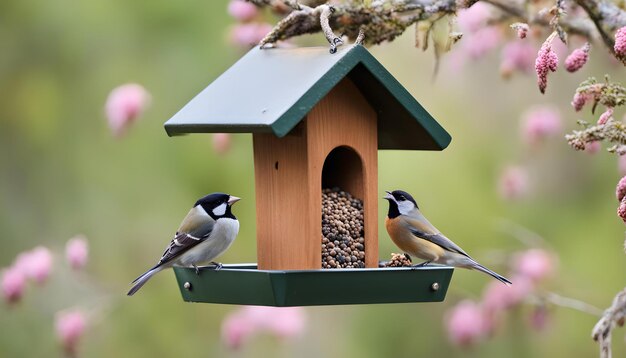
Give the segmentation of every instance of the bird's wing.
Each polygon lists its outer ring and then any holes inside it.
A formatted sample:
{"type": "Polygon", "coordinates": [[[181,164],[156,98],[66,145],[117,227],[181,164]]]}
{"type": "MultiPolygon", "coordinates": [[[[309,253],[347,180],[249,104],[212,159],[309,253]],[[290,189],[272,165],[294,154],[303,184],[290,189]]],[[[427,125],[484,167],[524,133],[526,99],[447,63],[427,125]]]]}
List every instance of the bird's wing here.
{"type": "Polygon", "coordinates": [[[418,220],[409,218],[404,221],[413,235],[417,237],[431,242],[449,251],[455,252],[468,257],[470,256],[456,244],[442,234],[424,218],[423,220],[418,220]]]}
{"type": "Polygon", "coordinates": [[[156,266],[162,265],[171,261],[183,253],[200,243],[208,239],[214,228],[215,220],[202,211],[197,207],[192,208],[184,219],[169,245],[168,245],[156,266]]]}
{"type": "Polygon", "coordinates": [[[422,233],[416,230],[412,230],[412,233],[417,237],[424,239],[444,248],[446,250],[458,253],[466,257],[470,257],[465,251],[452,241],[440,233],[434,234],[428,234],[422,233]]]}
{"type": "Polygon", "coordinates": [[[203,238],[204,237],[196,237],[192,235],[185,233],[177,233],[174,238],[167,247],[164,252],[162,256],[156,266],[157,267],[167,263],[173,260],[180,255],[190,249],[202,242],[206,240],[208,236],[203,238]]]}

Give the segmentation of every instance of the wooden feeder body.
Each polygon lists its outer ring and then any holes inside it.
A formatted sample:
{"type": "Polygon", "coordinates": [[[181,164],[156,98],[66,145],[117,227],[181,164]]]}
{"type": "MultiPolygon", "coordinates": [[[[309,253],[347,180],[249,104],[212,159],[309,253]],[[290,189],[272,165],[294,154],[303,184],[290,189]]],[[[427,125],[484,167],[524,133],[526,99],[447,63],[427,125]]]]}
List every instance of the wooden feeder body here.
{"type": "Polygon", "coordinates": [[[377,120],[376,113],[350,79],[345,78],[328,93],[289,134],[281,138],[269,133],[253,133],[255,172],[257,223],[257,248],[258,268],[266,270],[321,269],[321,238],[322,188],[338,187],[363,201],[364,220],[365,260],[366,267],[378,267],[377,176],[377,120]]]}

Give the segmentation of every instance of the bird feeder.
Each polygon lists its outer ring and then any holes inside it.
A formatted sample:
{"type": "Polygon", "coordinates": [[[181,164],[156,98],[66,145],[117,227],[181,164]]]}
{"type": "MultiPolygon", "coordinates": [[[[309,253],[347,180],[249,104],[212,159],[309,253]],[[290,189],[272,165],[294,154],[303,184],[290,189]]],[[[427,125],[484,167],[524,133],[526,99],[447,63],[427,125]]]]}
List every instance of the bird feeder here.
{"type": "Polygon", "coordinates": [[[379,201],[377,151],[381,149],[414,150],[444,150],[452,138],[388,71],[363,46],[355,45],[341,49],[331,56],[326,48],[268,49],[254,48],[194,98],[164,125],[168,135],[221,132],[252,133],[255,171],[257,264],[226,265],[219,271],[205,269],[196,274],[193,268],[174,268],[184,301],[199,302],[283,306],[443,301],[452,275],[452,268],[436,265],[417,268],[379,268],[377,206],[379,201]],[[362,201],[363,223],[364,268],[322,269],[321,238],[322,188],[338,187],[362,201]]]}

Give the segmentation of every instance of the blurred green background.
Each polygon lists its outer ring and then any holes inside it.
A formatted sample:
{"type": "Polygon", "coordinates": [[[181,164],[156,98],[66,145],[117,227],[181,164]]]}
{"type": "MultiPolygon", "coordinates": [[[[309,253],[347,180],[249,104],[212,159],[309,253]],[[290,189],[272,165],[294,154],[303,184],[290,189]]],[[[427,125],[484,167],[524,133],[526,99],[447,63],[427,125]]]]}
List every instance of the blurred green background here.
{"type": "MultiPolygon", "coordinates": [[[[229,352],[220,341],[220,322],[235,306],[183,303],[171,271],[156,276],[136,297],[125,297],[129,282],[155,262],[190,205],[203,194],[219,190],[245,198],[234,209],[242,224],[238,241],[221,259],[222,263],[255,262],[255,209],[251,135],[234,135],[232,148],[225,156],[214,153],[209,134],[167,138],[163,123],[245,52],[228,42],[228,28],[235,23],[226,13],[226,1],[110,1],[0,1],[0,199],[0,267],[9,266],[16,254],[42,243],[61,253],[67,238],[83,232],[90,241],[90,261],[85,276],[63,272],[59,254],[53,278],[44,288],[29,288],[22,304],[0,308],[0,357],[35,357],[60,355],[52,329],[55,311],[77,305],[91,310],[94,320],[79,349],[85,357],[133,356],[247,357],[270,356],[334,357],[431,356],[520,357],[595,356],[598,348],[589,335],[597,317],[560,307],[550,308],[550,323],[544,332],[529,329],[526,308],[512,313],[493,338],[467,352],[449,345],[442,322],[445,311],[464,297],[479,298],[488,278],[472,272],[456,269],[446,302],[439,304],[409,304],[310,308],[306,336],[289,343],[261,336],[237,352],[229,352]],[[123,139],[112,138],[102,110],[110,89],[127,82],[140,82],[152,94],[152,106],[123,139]]],[[[560,136],[531,151],[520,141],[520,116],[530,105],[552,103],[560,107],[566,130],[574,129],[576,118],[594,119],[588,112],[575,114],[569,103],[577,84],[591,75],[602,77],[605,72],[624,82],[624,70],[608,62],[600,45],[593,49],[590,64],[574,75],[560,71],[551,76],[547,95],[540,95],[533,76],[517,76],[507,83],[499,78],[497,51],[457,72],[445,68],[433,81],[433,55],[414,49],[411,31],[393,43],[371,48],[374,54],[453,136],[451,146],[443,152],[382,151],[379,155],[379,191],[400,188],[412,192],[431,221],[486,265],[506,274],[506,264],[496,258],[525,247],[498,224],[504,220],[520,224],[542,235],[560,257],[559,273],[543,289],[574,297],[604,309],[624,284],[623,224],[616,216],[615,184],[620,177],[614,156],[603,153],[593,156],[571,150],[560,136]],[[512,203],[498,198],[497,175],[510,163],[529,167],[532,188],[528,198],[512,203]]],[[[381,259],[396,251],[382,225],[387,203],[379,201],[381,259]]],[[[624,356],[623,331],[618,329],[613,343],[615,356],[624,356]]],[[[322,36],[313,36],[302,43],[324,45],[322,36]]]]}

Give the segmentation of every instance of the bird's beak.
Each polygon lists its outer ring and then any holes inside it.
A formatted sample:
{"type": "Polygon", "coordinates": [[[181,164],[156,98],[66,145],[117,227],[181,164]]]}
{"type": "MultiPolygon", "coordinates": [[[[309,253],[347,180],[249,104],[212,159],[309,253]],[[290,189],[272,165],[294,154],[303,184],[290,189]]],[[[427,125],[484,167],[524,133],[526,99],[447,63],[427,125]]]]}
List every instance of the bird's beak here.
{"type": "Polygon", "coordinates": [[[383,198],[387,200],[395,200],[393,196],[390,191],[385,191],[386,195],[383,198]]]}
{"type": "Polygon", "coordinates": [[[231,206],[238,201],[242,199],[238,197],[236,197],[231,195],[230,197],[229,195],[228,205],[231,206]]]}

